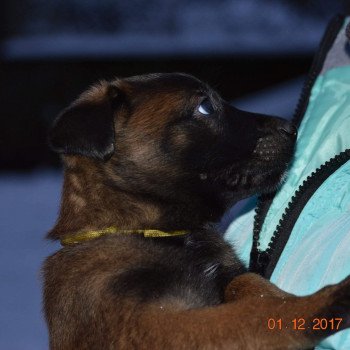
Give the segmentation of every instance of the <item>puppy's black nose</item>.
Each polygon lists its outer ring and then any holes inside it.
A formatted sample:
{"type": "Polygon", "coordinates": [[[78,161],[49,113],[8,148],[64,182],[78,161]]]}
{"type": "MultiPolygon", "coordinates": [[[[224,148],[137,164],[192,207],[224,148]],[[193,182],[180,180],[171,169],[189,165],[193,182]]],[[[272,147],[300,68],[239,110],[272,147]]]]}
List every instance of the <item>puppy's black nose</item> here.
{"type": "Polygon", "coordinates": [[[283,121],[279,127],[278,128],[278,129],[282,134],[295,137],[297,136],[297,128],[292,124],[287,121],[283,121]]]}

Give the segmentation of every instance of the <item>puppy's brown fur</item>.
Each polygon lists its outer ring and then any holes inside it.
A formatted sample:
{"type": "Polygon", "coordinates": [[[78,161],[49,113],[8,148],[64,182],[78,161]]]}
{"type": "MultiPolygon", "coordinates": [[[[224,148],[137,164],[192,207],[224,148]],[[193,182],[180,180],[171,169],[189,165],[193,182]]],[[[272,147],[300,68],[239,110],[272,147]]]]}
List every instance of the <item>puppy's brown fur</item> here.
{"type": "Polygon", "coordinates": [[[292,153],[295,134],[292,126],[282,120],[240,111],[228,105],[217,93],[195,78],[182,74],[154,74],[100,83],[86,92],[60,115],[54,124],[50,137],[52,148],[63,155],[65,170],[61,209],[57,224],[49,234],[52,239],[113,226],[123,230],[156,229],[165,231],[186,230],[187,234],[175,237],[147,238],[137,234],[113,234],[64,248],[48,258],[44,266],[44,305],[52,349],[218,349],[306,349],[336,331],[296,331],[292,329],[268,330],[267,323],[268,318],[281,319],[290,324],[293,318],[303,318],[310,323],[314,317],[344,317],[339,330],[350,326],[350,282],[346,281],[339,285],[328,287],[308,297],[295,297],[282,291],[257,275],[248,273],[231,248],[214,229],[212,223],[217,222],[227,207],[236,201],[251,194],[276,189],[292,153]]]}

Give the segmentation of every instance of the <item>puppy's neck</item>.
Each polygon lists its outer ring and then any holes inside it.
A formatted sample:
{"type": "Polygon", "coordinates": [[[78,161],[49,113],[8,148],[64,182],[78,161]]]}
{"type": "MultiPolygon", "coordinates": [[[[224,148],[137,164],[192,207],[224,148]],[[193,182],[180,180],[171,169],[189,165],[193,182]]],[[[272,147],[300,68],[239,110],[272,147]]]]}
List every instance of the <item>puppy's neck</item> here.
{"type": "Polygon", "coordinates": [[[97,165],[91,164],[87,166],[80,166],[83,160],[79,160],[79,167],[69,166],[65,170],[61,205],[59,217],[53,229],[48,233],[48,237],[52,239],[58,239],[67,234],[72,234],[86,231],[103,229],[113,226],[122,229],[135,229],[156,228],[161,216],[161,211],[157,206],[138,198],[136,199],[130,194],[120,190],[114,186],[110,186],[101,172],[104,169],[99,169],[97,165]]]}

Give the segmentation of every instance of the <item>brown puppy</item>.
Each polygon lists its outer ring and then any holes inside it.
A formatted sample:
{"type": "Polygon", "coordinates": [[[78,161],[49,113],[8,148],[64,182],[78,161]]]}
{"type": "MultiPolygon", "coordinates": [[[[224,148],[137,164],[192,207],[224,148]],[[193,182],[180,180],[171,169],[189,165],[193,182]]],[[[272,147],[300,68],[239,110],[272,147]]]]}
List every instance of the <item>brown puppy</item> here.
{"type": "Polygon", "coordinates": [[[296,297],[285,293],[257,275],[249,273],[211,224],[218,221],[227,207],[243,197],[276,189],[292,155],[296,131],[291,125],[280,119],[240,111],[230,106],[205,84],[186,74],[154,74],[100,83],[87,91],[57,118],[50,136],[52,148],[62,154],[65,167],[63,194],[59,219],[48,237],[61,240],[65,247],[47,259],[44,268],[44,307],[50,335],[50,349],[308,349],[328,335],[350,326],[350,281],[325,288],[309,297],[296,297]],[[333,319],[333,326],[323,330],[312,330],[314,318],[333,319]],[[305,319],[305,329],[293,329],[293,319],[305,319]]]}

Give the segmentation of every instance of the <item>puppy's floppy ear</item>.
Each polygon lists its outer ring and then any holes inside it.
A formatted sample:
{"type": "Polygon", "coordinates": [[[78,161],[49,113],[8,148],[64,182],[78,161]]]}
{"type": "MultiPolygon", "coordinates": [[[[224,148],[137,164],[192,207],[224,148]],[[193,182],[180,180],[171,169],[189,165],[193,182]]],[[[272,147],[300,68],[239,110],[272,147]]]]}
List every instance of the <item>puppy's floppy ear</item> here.
{"type": "Polygon", "coordinates": [[[69,107],[62,111],[55,121],[49,133],[49,142],[53,150],[61,154],[76,155],[80,155],[101,160],[106,160],[113,154],[115,142],[114,119],[114,115],[119,103],[121,103],[122,91],[115,86],[106,82],[102,82],[85,92],[74,102],[69,107]]]}

